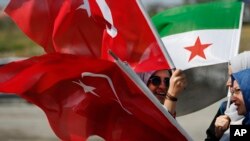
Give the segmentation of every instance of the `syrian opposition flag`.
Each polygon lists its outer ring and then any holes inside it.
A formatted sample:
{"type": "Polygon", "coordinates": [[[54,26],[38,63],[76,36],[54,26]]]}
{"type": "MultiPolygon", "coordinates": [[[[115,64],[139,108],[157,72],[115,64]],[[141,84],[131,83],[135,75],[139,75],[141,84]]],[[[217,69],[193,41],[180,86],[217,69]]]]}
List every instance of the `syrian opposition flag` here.
{"type": "Polygon", "coordinates": [[[162,50],[163,47],[150,26],[151,21],[147,17],[141,5],[138,0],[10,0],[10,1],[5,10],[5,11],[15,22],[24,33],[34,41],[43,47],[47,53],[51,53],[56,52],[65,53],[95,57],[113,61],[113,58],[108,55],[107,51],[111,49],[119,58],[129,63],[136,72],[150,71],[153,69],[165,69],[170,67],[166,59],[168,57],[162,50]]]}
{"type": "Polygon", "coordinates": [[[160,35],[162,40],[174,63],[175,67],[183,70],[199,66],[203,66],[226,62],[233,56],[237,55],[238,53],[243,9],[243,2],[210,2],[212,3],[207,3],[190,5],[166,10],[154,16],[152,20],[160,35]]]}
{"type": "Polygon", "coordinates": [[[102,60],[73,55],[53,53],[37,57],[33,57],[29,59],[8,64],[0,68],[0,92],[9,93],[14,93],[34,104],[38,106],[45,112],[51,127],[56,135],[63,141],[84,141],[95,135],[99,136],[107,141],[122,141],[126,140],[133,141],[151,141],[155,140],[160,141],[173,140],[182,141],[191,140],[187,133],[184,131],[176,121],[158,101],[159,105],[156,104],[157,99],[151,94],[146,94],[130,77],[130,76],[114,63],[106,60],[102,60]]]}

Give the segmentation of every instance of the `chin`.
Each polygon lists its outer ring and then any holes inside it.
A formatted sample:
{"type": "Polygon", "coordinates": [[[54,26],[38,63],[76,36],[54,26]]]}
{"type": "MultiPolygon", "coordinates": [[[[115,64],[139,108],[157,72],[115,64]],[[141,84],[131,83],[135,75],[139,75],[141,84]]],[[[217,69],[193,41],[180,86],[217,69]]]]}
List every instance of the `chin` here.
{"type": "Polygon", "coordinates": [[[160,102],[162,105],[164,102],[164,98],[158,97],[157,98],[160,102]]]}

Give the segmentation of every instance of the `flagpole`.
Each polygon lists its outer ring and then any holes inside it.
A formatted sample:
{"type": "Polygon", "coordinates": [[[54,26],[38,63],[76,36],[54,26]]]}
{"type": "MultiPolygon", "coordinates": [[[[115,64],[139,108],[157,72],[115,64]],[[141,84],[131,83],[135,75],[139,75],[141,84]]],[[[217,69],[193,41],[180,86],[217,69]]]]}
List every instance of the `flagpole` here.
{"type": "Polygon", "coordinates": [[[139,6],[140,10],[141,8],[142,13],[144,16],[147,22],[155,37],[163,54],[169,65],[171,69],[175,69],[176,68],[171,57],[170,56],[162,41],[157,31],[156,30],[155,25],[154,27],[150,19],[148,14],[144,11],[146,11],[142,5],[142,4],[141,0],[138,0],[136,1],[139,6]]]}
{"type": "MultiPolygon", "coordinates": [[[[241,2],[241,10],[239,24],[239,30],[238,32],[240,37],[242,35],[239,33],[241,33],[242,25],[243,18],[244,6],[245,6],[244,2],[241,2]]],[[[228,90],[227,97],[227,103],[226,108],[225,112],[226,111],[228,110],[230,105],[232,93],[231,95],[230,87],[228,90]]],[[[235,55],[239,54],[239,50],[240,44],[239,46],[240,42],[240,38],[239,36],[238,42],[236,43],[238,43],[237,48],[237,50],[234,50],[233,54],[232,51],[231,49],[230,55],[233,56],[237,56],[235,55]]]]}
{"type": "Polygon", "coordinates": [[[109,49],[108,52],[113,58],[115,61],[115,62],[127,75],[138,87],[156,106],[165,116],[184,136],[189,140],[187,141],[193,141],[193,139],[191,137],[180,125],[173,117],[168,111],[166,107],[164,109],[164,107],[159,101],[152,93],[142,80],[139,77],[129,65],[129,64],[120,60],[120,58],[109,49]]]}
{"type": "Polygon", "coordinates": [[[225,112],[229,109],[231,98],[231,92],[229,87],[227,95],[227,104],[225,112]]]}

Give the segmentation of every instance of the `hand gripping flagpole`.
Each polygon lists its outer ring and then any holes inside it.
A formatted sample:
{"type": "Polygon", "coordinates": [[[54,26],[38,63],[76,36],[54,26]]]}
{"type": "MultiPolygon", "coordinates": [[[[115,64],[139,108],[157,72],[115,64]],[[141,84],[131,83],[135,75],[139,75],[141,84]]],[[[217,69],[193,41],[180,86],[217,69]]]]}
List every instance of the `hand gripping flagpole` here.
{"type": "Polygon", "coordinates": [[[172,116],[168,111],[167,108],[162,105],[159,101],[152,93],[149,89],[139,77],[130,66],[127,62],[125,62],[121,61],[119,57],[110,50],[108,50],[108,54],[109,52],[110,56],[112,56],[115,61],[115,62],[124,72],[138,87],[156,106],[165,116],[174,126],[185,136],[188,141],[193,141],[193,140],[189,135],[179,124],[172,116]]]}

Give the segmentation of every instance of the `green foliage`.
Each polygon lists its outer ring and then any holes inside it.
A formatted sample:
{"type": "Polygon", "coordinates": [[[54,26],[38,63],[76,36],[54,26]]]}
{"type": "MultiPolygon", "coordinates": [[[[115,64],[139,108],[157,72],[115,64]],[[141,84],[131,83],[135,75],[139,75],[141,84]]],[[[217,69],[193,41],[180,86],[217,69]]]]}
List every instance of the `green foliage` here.
{"type": "Polygon", "coordinates": [[[37,45],[37,44],[32,41],[17,27],[13,21],[11,21],[8,17],[4,17],[0,19],[0,57],[14,56],[27,57],[33,56],[35,55],[39,55],[43,53],[43,49],[37,45]]]}
{"type": "MultiPolygon", "coordinates": [[[[0,58],[3,57],[8,57],[12,56],[19,57],[30,57],[32,56],[44,54],[42,47],[41,47],[29,39],[16,25],[16,24],[7,17],[0,17],[0,58]]],[[[240,44],[240,52],[244,51],[245,50],[250,50],[250,24],[244,24],[242,28],[240,44]]],[[[152,11],[151,15],[153,15],[155,12],[152,11]]]]}
{"type": "Polygon", "coordinates": [[[243,24],[242,30],[241,32],[240,47],[240,52],[247,51],[245,50],[250,50],[250,24],[243,24]]]}

